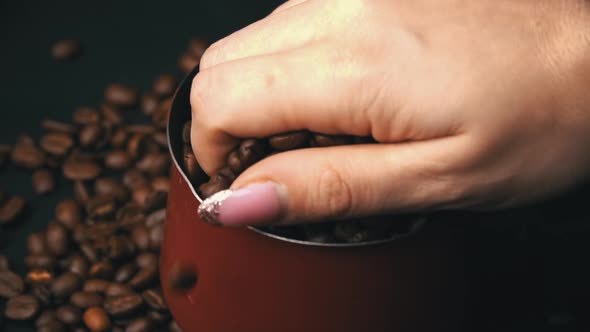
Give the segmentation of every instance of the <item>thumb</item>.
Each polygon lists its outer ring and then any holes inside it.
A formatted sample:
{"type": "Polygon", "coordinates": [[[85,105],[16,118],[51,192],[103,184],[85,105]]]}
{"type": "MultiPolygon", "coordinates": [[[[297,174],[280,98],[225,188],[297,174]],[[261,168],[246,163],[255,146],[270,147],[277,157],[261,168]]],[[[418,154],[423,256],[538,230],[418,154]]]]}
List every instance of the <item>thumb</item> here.
{"type": "Polygon", "coordinates": [[[288,224],[339,219],[439,207],[454,203],[462,193],[459,183],[452,180],[451,170],[460,168],[461,159],[465,157],[465,140],[458,136],[433,140],[398,144],[382,144],[356,145],[296,150],[273,155],[252,166],[236,179],[231,189],[216,194],[204,201],[199,210],[202,219],[211,223],[228,226],[237,226],[267,224],[288,224]]]}

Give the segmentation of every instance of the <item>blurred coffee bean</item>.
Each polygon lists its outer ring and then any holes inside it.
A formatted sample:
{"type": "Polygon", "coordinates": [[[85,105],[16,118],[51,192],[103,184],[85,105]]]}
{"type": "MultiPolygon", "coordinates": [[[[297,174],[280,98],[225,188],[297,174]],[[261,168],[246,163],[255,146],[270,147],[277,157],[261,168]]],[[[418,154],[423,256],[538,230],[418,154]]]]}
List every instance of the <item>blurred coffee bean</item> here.
{"type": "Polygon", "coordinates": [[[56,318],[53,320],[49,321],[45,324],[38,326],[36,331],[39,332],[64,332],[68,331],[65,325],[60,321],[56,318]]]}
{"type": "Polygon", "coordinates": [[[162,128],[166,128],[168,117],[169,111],[172,105],[172,98],[165,98],[161,103],[158,108],[152,115],[152,121],[157,127],[162,128]]]}
{"type": "Polygon", "coordinates": [[[182,132],[182,139],[185,144],[191,144],[191,137],[192,121],[189,120],[184,124],[182,132]]]}
{"type": "Polygon", "coordinates": [[[117,107],[125,108],[129,108],[137,105],[138,101],[138,95],[137,91],[133,88],[129,86],[123,84],[117,83],[109,84],[105,90],[104,96],[106,101],[110,104],[117,107]]]}
{"type": "Polygon", "coordinates": [[[38,329],[41,326],[45,325],[57,319],[55,311],[50,309],[45,309],[39,316],[36,320],[35,325],[38,329]]]}
{"type": "Polygon", "coordinates": [[[84,126],[88,125],[97,124],[101,121],[101,117],[99,113],[96,109],[88,107],[79,107],[73,114],[72,120],[76,124],[80,126],[84,126]]]}
{"type": "Polygon", "coordinates": [[[50,289],[51,285],[50,283],[38,283],[40,284],[35,284],[31,285],[31,293],[39,302],[42,306],[47,307],[53,304],[53,297],[50,289]]]}
{"type": "Polygon", "coordinates": [[[25,257],[24,261],[27,268],[32,269],[36,269],[34,268],[41,269],[52,270],[55,265],[55,259],[52,255],[46,254],[40,254],[36,255],[29,255],[25,257]]]}
{"type": "Polygon", "coordinates": [[[112,264],[108,261],[100,261],[92,264],[88,272],[88,277],[92,279],[101,279],[110,280],[113,274],[114,273],[112,264]]]}
{"type": "Polygon", "coordinates": [[[85,182],[83,181],[75,181],[73,191],[74,189],[74,195],[76,199],[79,203],[84,203],[89,199],[90,195],[89,190],[85,182]]]}
{"type": "Polygon", "coordinates": [[[31,233],[27,238],[27,249],[29,254],[32,255],[38,255],[43,254],[45,253],[47,249],[45,243],[45,234],[43,233],[31,233]]]}
{"type": "Polygon", "coordinates": [[[103,104],[100,109],[100,112],[104,121],[103,124],[108,127],[112,127],[119,126],[123,125],[125,121],[123,116],[119,110],[108,104],[103,104]]]}
{"type": "Polygon", "coordinates": [[[131,157],[126,151],[122,150],[113,150],[108,152],[105,158],[105,166],[112,170],[123,170],[129,168],[132,162],[131,157]]]}
{"type": "MultiPolygon", "coordinates": [[[[97,261],[98,257],[98,255],[96,251],[93,247],[93,246],[88,243],[81,243],[80,246],[80,250],[83,254],[88,260],[89,262],[93,262],[97,261]]],[[[77,242],[81,242],[84,240],[78,238],[77,242]]],[[[82,234],[82,236],[86,237],[86,234],[82,234]]]]}
{"type": "Polygon", "coordinates": [[[166,310],[162,311],[152,310],[148,310],[147,315],[153,322],[155,324],[160,326],[165,324],[169,322],[171,318],[171,317],[170,313],[166,310]]]}
{"type": "Polygon", "coordinates": [[[46,169],[39,169],[34,172],[32,176],[32,181],[34,192],[37,194],[45,194],[50,192],[54,190],[56,185],[54,176],[52,172],[46,169]]]}
{"type": "Polygon", "coordinates": [[[83,291],[88,292],[105,293],[107,289],[110,285],[111,284],[109,281],[100,279],[90,279],[85,281],[83,287],[83,291]]]}
{"type": "Polygon", "coordinates": [[[4,313],[5,317],[14,320],[28,320],[34,317],[38,312],[40,308],[39,303],[36,298],[30,295],[21,295],[10,298],[6,304],[4,313]]]}
{"type": "Polygon", "coordinates": [[[206,179],[206,175],[199,165],[192,150],[189,146],[185,146],[183,154],[184,164],[187,174],[191,182],[196,183],[200,183],[206,179]]]}
{"type": "Polygon", "coordinates": [[[153,309],[159,311],[164,311],[168,310],[168,307],[163,296],[161,289],[157,288],[158,289],[149,289],[143,292],[142,296],[146,304],[153,309]]]}
{"type": "Polygon", "coordinates": [[[57,298],[67,298],[80,288],[81,284],[81,280],[80,276],[74,273],[70,272],[66,272],[58,276],[54,279],[51,285],[51,291],[53,295],[57,298]]]}
{"type": "Polygon", "coordinates": [[[84,278],[87,276],[88,272],[89,266],[88,262],[85,257],[79,254],[77,254],[70,257],[68,262],[68,266],[67,270],[70,272],[77,274],[81,277],[84,278]]]}
{"type": "Polygon", "coordinates": [[[175,263],[171,268],[168,274],[168,285],[173,291],[180,292],[186,291],[192,288],[196,285],[198,278],[196,270],[192,267],[188,265],[177,263],[175,263]]]}
{"type": "Polygon", "coordinates": [[[82,318],[82,314],[81,310],[77,307],[69,304],[66,304],[61,306],[56,309],[56,317],[62,322],[68,325],[75,325],[81,322],[82,318]]]}
{"type": "Polygon", "coordinates": [[[164,225],[162,224],[158,224],[150,228],[150,249],[155,251],[159,251],[164,237],[164,225]]]}
{"type": "Polygon", "coordinates": [[[67,62],[72,61],[78,58],[82,53],[82,46],[80,41],[71,39],[67,39],[58,41],[52,45],[51,50],[51,54],[52,58],[56,61],[63,62],[67,62]]]}
{"type": "Polygon", "coordinates": [[[117,210],[117,205],[114,196],[110,195],[99,195],[101,196],[96,196],[88,200],[86,204],[86,209],[88,216],[96,220],[110,219],[114,217],[117,210]]]}
{"type": "Polygon", "coordinates": [[[55,216],[58,222],[59,222],[67,228],[71,230],[77,225],[82,222],[82,210],[79,204],[75,201],[71,199],[65,199],[58,204],[55,211],[55,216]]]}
{"type": "Polygon", "coordinates": [[[137,273],[138,269],[136,264],[132,263],[128,263],[121,266],[117,269],[113,278],[115,282],[121,283],[125,283],[128,281],[137,273]]]}
{"type": "Polygon", "coordinates": [[[10,298],[16,296],[20,294],[24,291],[25,286],[24,282],[20,276],[13,272],[8,270],[3,270],[5,271],[0,271],[0,297],[6,298],[10,298]]]}
{"type": "Polygon", "coordinates": [[[135,244],[126,236],[118,235],[109,238],[108,242],[109,244],[108,257],[113,260],[118,261],[131,257],[135,252],[135,244]]]}
{"type": "Polygon", "coordinates": [[[26,202],[24,198],[18,196],[14,196],[9,198],[0,204],[0,225],[6,224],[10,224],[14,222],[21,216],[24,211],[26,204],[26,202]]]}
{"type": "Polygon", "coordinates": [[[155,191],[158,191],[169,192],[170,188],[170,180],[168,177],[164,176],[159,176],[152,179],[152,186],[155,191]]]}
{"type": "Polygon", "coordinates": [[[152,191],[145,197],[143,209],[146,213],[150,213],[157,210],[162,209],[166,207],[167,199],[168,195],[167,192],[159,191],[152,191]]]}
{"type": "Polygon", "coordinates": [[[125,295],[135,294],[134,290],[130,287],[124,284],[117,282],[112,282],[107,289],[106,288],[105,294],[107,298],[112,297],[116,297],[120,296],[125,295]]]}
{"type": "Polygon", "coordinates": [[[132,238],[138,250],[140,250],[144,251],[149,249],[150,245],[150,233],[148,228],[144,225],[138,225],[133,229],[132,234],[132,238]]]}
{"type": "Polygon", "coordinates": [[[134,190],[132,194],[134,202],[139,205],[142,209],[144,208],[146,199],[153,191],[151,187],[147,185],[143,185],[138,187],[134,190]]]}
{"type": "Polygon", "coordinates": [[[44,152],[39,148],[27,137],[25,138],[21,138],[14,147],[11,152],[11,160],[14,165],[25,168],[30,169],[36,169],[43,166],[46,160],[44,152]]]}
{"type": "Polygon", "coordinates": [[[124,185],[124,184],[111,177],[101,177],[96,180],[94,186],[94,190],[96,195],[105,196],[112,196],[116,200],[120,202],[124,202],[128,200],[130,195],[128,189],[124,185]]]}
{"type": "Polygon", "coordinates": [[[40,145],[43,150],[49,154],[56,156],[62,157],[66,155],[74,145],[74,141],[72,138],[71,134],[60,132],[52,132],[43,136],[40,142],[40,145]]]}
{"type": "Polygon", "coordinates": [[[64,133],[65,134],[73,135],[77,133],[77,130],[75,126],[71,124],[63,122],[47,119],[46,119],[41,122],[41,127],[47,131],[50,132],[64,133]]]}
{"type": "Polygon", "coordinates": [[[27,274],[26,279],[29,284],[46,284],[50,283],[53,279],[53,275],[50,271],[42,269],[32,269],[34,270],[30,270],[27,274]]]}
{"type": "Polygon", "coordinates": [[[137,159],[142,156],[146,149],[146,136],[145,134],[135,133],[137,134],[132,134],[130,139],[128,141],[127,146],[127,150],[132,159],[136,160],[137,159]]]}
{"type": "Polygon", "coordinates": [[[71,303],[79,308],[84,309],[95,306],[102,306],[104,300],[103,296],[96,292],[79,291],[74,293],[70,298],[71,303]]]}
{"type": "Polygon", "coordinates": [[[113,148],[122,148],[126,145],[128,137],[128,133],[126,129],[122,128],[117,128],[113,133],[111,136],[110,140],[110,144],[111,144],[113,148]]]}
{"type": "Polygon", "coordinates": [[[200,58],[201,57],[197,57],[193,56],[190,52],[186,52],[182,54],[181,55],[178,60],[177,65],[180,71],[185,75],[189,73],[199,64],[200,58]]]}
{"type": "Polygon", "coordinates": [[[169,332],[183,332],[182,330],[176,322],[177,321],[172,320],[168,326],[169,332]]]}
{"type": "Polygon", "coordinates": [[[46,246],[49,252],[54,255],[58,257],[64,255],[68,252],[69,246],[69,237],[67,231],[64,226],[56,222],[50,222],[47,227],[45,234],[46,236],[45,240],[46,246]]]}
{"type": "Polygon", "coordinates": [[[162,149],[167,149],[168,147],[168,138],[166,132],[165,132],[161,130],[152,134],[152,140],[162,149]]]}
{"type": "Polygon", "coordinates": [[[188,50],[191,55],[196,58],[200,60],[200,59],[206,50],[209,46],[208,42],[202,38],[198,37],[191,39],[188,46],[188,50]]]}
{"type": "Polygon", "coordinates": [[[176,89],[177,85],[176,79],[172,75],[168,74],[163,74],[155,79],[152,86],[152,90],[158,97],[162,98],[171,97],[174,93],[176,89]]]}
{"type": "Polygon", "coordinates": [[[111,330],[111,322],[109,317],[105,310],[100,307],[96,306],[87,309],[83,315],[83,319],[86,326],[93,332],[105,332],[111,330]]]}
{"type": "Polygon", "coordinates": [[[305,131],[297,131],[283,134],[275,135],[269,138],[269,145],[274,149],[278,151],[287,151],[306,147],[310,136],[309,132],[305,131]]]}
{"type": "Polygon", "coordinates": [[[159,99],[155,94],[151,93],[146,93],[141,97],[140,108],[143,113],[147,115],[151,115],[158,109],[159,105],[159,99]]]}
{"type": "Polygon", "coordinates": [[[353,144],[352,136],[336,135],[313,134],[313,142],[315,146],[322,147],[326,147],[344,145],[353,144]]]}
{"type": "Polygon", "coordinates": [[[129,294],[115,297],[108,298],[105,300],[104,307],[109,314],[114,317],[118,317],[127,316],[136,312],[143,307],[143,300],[141,296],[137,294],[129,294]]]}
{"type": "Polygon", "coordinates": [[[63,166],[63,174],[67,179],[74,180],[89,180],[94,179],[100,175],[102,171],[100,166],[95,162],[88,160],[77,158],[69,157],[65,162],[63,166]]]}
{"type": "Polygon", "coordinates": [[[141,317],[143,318],[139,318],[135,319],[128,324],[125,330],[125,332],[148,332],[153,331],[154,326],[153,325],[152,321],[147,317],[141,317]]]}
{"type": "Polygon", "coordinates": [[[137,162],[136,167],[141,171],[153,176],[165,174],[169,169],[171,160],[167,153],[156,152],[147,154],[141,159],[137,162]]]}
{"type": "Polygon", "coordinates": [[[91,124],[83,127],[80,132],[78,136],[79,142],[81,147],[88,148],[98,148],[102,147],[106,143],[105,138],[105,134],[106,134],[105,130],[103,126],[99,124],[91,124]]]}
{"type": "Polygon", "coordinates": [[[259,161],[264,157],[266,153],[266,149],[265,144],[261,141],[253,139],[248,139],[243,141],[240,145],[238,149],[238,154],[244,168],[244,169],[249,167],[255,163],[259,161]]]}
{"type": "Polygon", "coordinates": [[[167,215],[166,209],[160,209],[149,214],[146,219],[144,224],[148,227],[152,227],[158,224],[159,224],[163,223],[166,219],[166,213],[167,215]]]}
{"type": "Polygon", "coordinates": [[[128,283],[129,286],[137,290],[141,290],[146,288],[156,283],[159,276],[159,272],[157,264],[155,264],[150,266],[144,267],[138,271],[128,283]]]}

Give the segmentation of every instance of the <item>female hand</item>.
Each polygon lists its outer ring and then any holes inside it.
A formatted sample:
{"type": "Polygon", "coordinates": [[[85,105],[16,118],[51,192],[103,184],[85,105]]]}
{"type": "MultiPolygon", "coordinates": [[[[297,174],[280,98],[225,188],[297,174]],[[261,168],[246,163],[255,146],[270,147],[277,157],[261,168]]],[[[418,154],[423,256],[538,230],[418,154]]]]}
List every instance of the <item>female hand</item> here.
{"type": "Polygon", "coordinates": [[[259,162],[240,175],[220,204],[219,223],[230,225],[276,222],[285,223],[350,217],[422,209],[499,208],[542,198],[571,186],[583,179],[590,171],[590,75],[590,6],[586,0],[415,0],[291,0],[267,17],[210,46],[201,60],[201,70],[193,82],[191,100],[193,115],[192,141],[198,161],[209,175],[222,167],[226,157],[242,138],[261,137],[303,129],[328,134],[370,135],[382,144],[304,149],[278,154],[259,162]]]}

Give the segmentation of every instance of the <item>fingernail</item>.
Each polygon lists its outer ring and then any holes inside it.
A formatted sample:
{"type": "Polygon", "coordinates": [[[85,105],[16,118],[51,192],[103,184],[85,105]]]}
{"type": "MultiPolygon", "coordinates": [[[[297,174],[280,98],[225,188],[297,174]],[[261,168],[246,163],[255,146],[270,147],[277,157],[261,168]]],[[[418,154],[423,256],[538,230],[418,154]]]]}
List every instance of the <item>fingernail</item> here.
{"type": "Polygon", "coordinates": [[[237,190],[224,190],[217,193],[208,198],[199,206],[198,213],[202,220],[213,225],[236,226],[240,226],[271,223],[278,221],[282,214],[281,193],[280,187],[275,183],[267,182],[254,184],[237,190]]]}

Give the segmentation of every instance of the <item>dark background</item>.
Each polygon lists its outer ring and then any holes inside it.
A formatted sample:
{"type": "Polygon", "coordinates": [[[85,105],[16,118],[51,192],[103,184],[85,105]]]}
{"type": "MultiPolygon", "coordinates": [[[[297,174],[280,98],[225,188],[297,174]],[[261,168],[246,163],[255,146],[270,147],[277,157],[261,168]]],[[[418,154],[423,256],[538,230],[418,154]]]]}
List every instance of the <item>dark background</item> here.
{"type": "MultiPolygon", "coordinates": [[[[125,82],[145,91],[156,76],[162,73],[178,73],[175,63],[191,37],[198,36],[214,41],[268,14],[281,0],[253,1],[221,0],[211,1],[12,1],[0,0],[0,143],[14,143],[20,133],[29,133],[39,138],[41,119],[48,118],[70,121],[71,112],[79,105],[98,106],[102,100],[104,87],[112,81],[125,82]],[[79,39],[84,43],[85,54],[73,63],[55,63],[48,54],[52,43],[63,38],[79,39]]],[[[491,331],[588,331],[588,317],[590,313],[590,253],[588,217],[589,189],[582,189],[536,206],[486,215],[458,214],[447,215],[448,219],[461,220],[470,235],[469,253],[466,264],[468,271],[480,284],[482,294],[478,303],[478,320],[491,331]]],[[[30,173],[10,167],[0,171],[0,190],[26,197],[31,208],[18,226],[0,229],[0,254],[9,255],[15,271],[24,273],[25,238],[28,233],[42,230],[52,217],[56,203],[71,192],[71,184],[61,181],[57,194],[39,197],[32,195],[30,173]]],[[[30,324],[0,323],[0,331],[32,331],[30,324]]]]}

